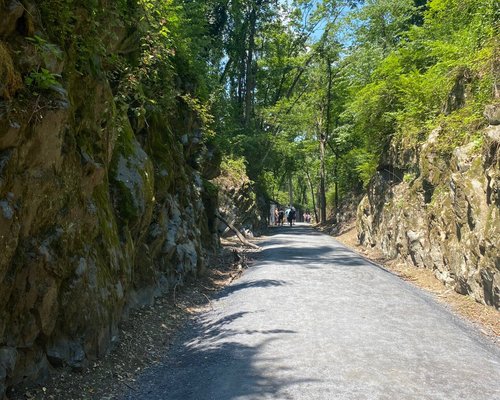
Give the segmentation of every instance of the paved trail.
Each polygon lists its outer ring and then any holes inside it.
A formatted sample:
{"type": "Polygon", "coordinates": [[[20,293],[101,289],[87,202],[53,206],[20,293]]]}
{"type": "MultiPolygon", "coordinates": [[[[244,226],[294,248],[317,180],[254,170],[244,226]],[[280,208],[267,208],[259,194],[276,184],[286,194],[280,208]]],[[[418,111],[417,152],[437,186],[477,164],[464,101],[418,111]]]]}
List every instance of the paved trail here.
{"type": "Polygon", "coordinates": [[[280,228],[263,244],[264,249],[254,266],[245,272],[244,276],[222,292],[213,304],[214,310],[199,316],[180,334],[167,356],[164,364],[145,373],[134,391],[125,399],[167,400],[293,399],[297,400],[378,399],[396,400],[423,399],[482,399],[489,400],[500,399],[500,349],[482,337],[473,329],[451,314],[428,295],[356,255],[329,237],[304,226],[280,228]]]}

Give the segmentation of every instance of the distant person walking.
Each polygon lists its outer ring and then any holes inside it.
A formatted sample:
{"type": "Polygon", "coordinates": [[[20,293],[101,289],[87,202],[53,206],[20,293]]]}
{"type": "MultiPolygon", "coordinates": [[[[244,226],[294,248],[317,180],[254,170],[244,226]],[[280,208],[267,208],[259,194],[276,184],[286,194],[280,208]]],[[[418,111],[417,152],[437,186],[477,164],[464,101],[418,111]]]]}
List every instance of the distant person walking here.
{"type": "Polygon", "coordinates": [[[284,213],[283,209],[280,208],[278,214],[278,224],[279,226],[283,226],[284,222],[284,213]]]}
{"type": "Polygon", "coordinates": [[[290,226],[292,226],[294,221],[296,217],[296,211],[294,207],[292,206],[289,211],[287,215],[287,221],[289,222],[290,226]]]}
{"type": "Polygon", "coordinates": [[[274,210],[274,225],[276,226],[278,225],[279,213],[277,206],[274,210]]]}

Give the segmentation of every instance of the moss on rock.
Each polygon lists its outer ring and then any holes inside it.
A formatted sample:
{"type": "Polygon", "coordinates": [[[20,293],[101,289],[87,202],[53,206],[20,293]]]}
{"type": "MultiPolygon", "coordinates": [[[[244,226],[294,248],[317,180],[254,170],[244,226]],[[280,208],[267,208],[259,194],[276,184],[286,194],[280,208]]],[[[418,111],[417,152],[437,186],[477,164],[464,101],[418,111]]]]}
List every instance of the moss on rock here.
{"type": "Polygon", "coordinates": [[[133,230],[140,230],[145,228],[149,224],[151,216],[154,197],[154,175],[152,162],[135,138],[134,134],[126,117],[123,117],[110,167],[110,175],[114,190],[113,190],[115,202],[119,216],[123,220],[129,223],[133,230]]]}
{"type": "Polygon", "coordinates": [[[5,44],[0,41],[0,97],[3,97],[5,99],[11,99],[22,86],[22,80],[20,74],[16,70],[12,58],[8,49],[5,44]]]}

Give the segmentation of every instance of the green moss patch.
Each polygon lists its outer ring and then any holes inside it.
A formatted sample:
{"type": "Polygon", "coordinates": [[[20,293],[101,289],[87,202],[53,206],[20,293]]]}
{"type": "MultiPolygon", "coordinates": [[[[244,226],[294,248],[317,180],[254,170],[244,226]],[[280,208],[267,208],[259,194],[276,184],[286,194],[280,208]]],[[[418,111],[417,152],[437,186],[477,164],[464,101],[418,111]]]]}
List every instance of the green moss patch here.
{"type": "Polygon", "coordinates": [[[114,194],[115,204],[120,218],[132,224],[139,223],[142,217],[148,214],[150,215],[154,196],[154,176],[152,163],[148,156],[141,147],[135,138],[131,127],[127,120],[123,116],[122,123],[118,130],[119,132],[110,168],[110,176],[114,194]]]}

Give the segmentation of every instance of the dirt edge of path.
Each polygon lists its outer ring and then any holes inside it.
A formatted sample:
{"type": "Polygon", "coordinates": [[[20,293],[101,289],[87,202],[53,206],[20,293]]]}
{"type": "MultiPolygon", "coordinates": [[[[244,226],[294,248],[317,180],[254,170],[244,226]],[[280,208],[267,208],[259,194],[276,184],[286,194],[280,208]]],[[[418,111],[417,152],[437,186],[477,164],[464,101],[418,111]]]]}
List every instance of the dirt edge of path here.
{"type": "Polygon", "coordinates": [[[183,287],[156,298],[154,305],[141,307],[130,312],[128,318],[120,323],[120,336],[119,341],[107,356],[92,362],[80,372],[65,368],[52,370],[49,377],[42,384],[19,385],[9,390],[7,399],[16,400],[118,400],[125,392],[134,391],[137,378],[144,370],[161,362],[178,332],[192,316],[212,307],[211,300],[218,292],[240,276],[252,262],[252,254],[259,251],[244,246],[235,238],[222,241],[223,249],[221,254],[209,260],[211,267],[199,278],[186,283],[183,287]]]}
{"type": "MultiPolygon", "coordinates": [[[[332,237],[350,249],[375,263],[380,265],[394,274],[433,295],[435,299],[459,316],[473,324],[480,332],[488,337],[499,346],[500,344],[500,312],[493,307],[481,304],[475,301],[472,297],[459,294],[439,281],[431,270],[418,268],[409,265],[400,260],[386,258],[377,248],[368,248],[359,244],[354,220],[343,226],[338,234],[332,237]]],[[[325,227],[316,227],[321,231],[325,232],[329,229],[325,227]]]]}

